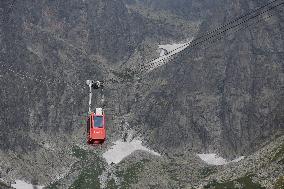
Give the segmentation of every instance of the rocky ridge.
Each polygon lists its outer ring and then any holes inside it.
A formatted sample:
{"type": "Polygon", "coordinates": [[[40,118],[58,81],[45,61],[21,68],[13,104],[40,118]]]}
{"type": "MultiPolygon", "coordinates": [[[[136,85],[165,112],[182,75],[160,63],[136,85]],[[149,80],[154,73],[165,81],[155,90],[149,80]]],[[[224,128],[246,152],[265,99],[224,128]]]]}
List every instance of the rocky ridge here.
{"type": "MultiPolygon", "coordinates": [[[[84,114],[87,108],[87,94],[83,82],[92,76],[96,79],[113,79],[113,83],[106,88],[107,107],[109,140],[104,147],[108,148],[112,142],[123,136],[130,129],[135,131],[134,136],[143,136],[144,144],[162,154],[163,160],[156,160],[151,157],[141,163],[127,161],[116,169],[129,180],[123,184],[108,183],[114,187],[146,187],[145,183],[151,179],[150,187],[164,187],[185,188],[201,182],[204,178],[199,176],[198,168],[204,165],[193,155],[198,152],[216,152],[229,158],[241,155],[248,156],[258,150],[265,141],[271,140],[275,134],[283,135],[283,25],[283,12],[281,7],[271,12],[272,16],[267,19],[263,16],[258,18],[258,24],[252,23],[248,24],[241,30],[226,33],[221,40],[186,50],[168,64],[138,80],[128,70],[159,56],[158,45],[165,44],[178,43],[195,36],[196,38],[246,12],[262,5],[262,2],[244,1],[240,2],[222,1],[165,1],[158,3],[154,1],[141,1],[137,4],[129,1],[95,1],[73,0],[67,3],[63,1],[43,1],[36,3],[32,0],[24,1],[0,1],[1,28],[0,38],[1,84],[0,141],[0,175],[8,184],[18,178],[46,185],[58,181],[59,188],[78,187],[82,184],[80,180],[76,182],[82,170],[84,164],[77,163],[78,159],[72,155],[74,146],[84,146],[84,114]],[[142,170],[145,162],[148,177],[138,176],[134,178],[127,178],[132,174],[137,175],[133,167],[142,170]],[[8,68],[29,77],[20,76],[8,71],[8,68]],[[155,181],[154,179],[165,172],[164,176],[155,181]],[[126,129],[122,129],[125,122],[129,123],[126,129]],[[136,186],[132,181],[139,181],[136,186]]],[[[281,172],[266,178],[261,184],[269,188],[281,172]]],[[[107,166],[103,159],[100,164],[92,164],[96,168],[107,166]]],[[[272,168],[267,172],[261,169],[265,175],[276,169],[272,168]]],[[[214,178],[223,178],[221,173],[214,178]]],[[[144,155],[138,153],[134,158],[144,155]]],[[[276,140],[278,145],[283,140],[276,140]]],[[[267,164],[273,167],[278,164],[267,164]]],[[[227,179],[237,179],[233,176],[227,179]]],[[[100,175],[95,172],[94,177],[100,175]]],[[[95,155],[100,156],[101,152],[95,155]]]]}

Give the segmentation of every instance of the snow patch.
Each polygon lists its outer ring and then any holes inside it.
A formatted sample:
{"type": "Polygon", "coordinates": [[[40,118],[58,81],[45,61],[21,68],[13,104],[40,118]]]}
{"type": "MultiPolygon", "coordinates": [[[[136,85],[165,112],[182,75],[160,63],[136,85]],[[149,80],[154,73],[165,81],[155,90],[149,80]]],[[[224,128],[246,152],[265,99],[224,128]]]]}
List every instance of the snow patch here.
{"type": "Polygon", "coordinates": [[[229,161],[221,157],[216,154],[212,153],[213,154],[197,154],[197,156],[208,164],[211,165],[223,165],[233,162],[237,162],[242,160],[246,157],[245,156],[241,156],[231,161],[229,161]]]}
{"type": "Polygon", "coordinates": [[[125,142],[119,140],[114,143],[114,146],[103,154],[103,156],[106,160],[108,164],[114,163],[116,164],[118,163],[126,157],[128,156],[135,151],[140,150],[148,152],[154,155],[160,156],[160,154],[143,146],[142,143],[142,141],[135,139],[134,140],[125,142]]]}
{"type": "Polygon", "coordinates": [[[244,159],[245,157],[246,156],[241,156],[237,158],[229,162],[238,162],[244,159]]]}
{"type": "Polygon", "coordinates": [[[227,160],[221,157],[219,157],[215,154],[197,154],[200,158],[201,159],[207,163],[207,164],[212,165],[223,165],[227,163],[227,160]]]}
{"type": "Polygon", "coordinates": [[[12,184],[11,186],[17,189],[43,189],[44,186],[38,185],[34,185],[24,182],[26,181],[19,180],[15,180],[16,184],[12,184]]]}
{"type": "Polygon", "coordinates": [[[192,37],[192,39],[185,43],[178,43],[162,45],[158,45],[158,49],[160,50],[160,56],[156,59],[150,62],[146,65],[145,66],[147,70],[146,72],[149,72],[156,68],[161,66],[167,63],[173,56],[174,55],[182,51],[188,47],[191,43],[193,39],[192,37]]]}
{"type": "Polygon", "coordinates": [[[168,53],[172,54],[173,52],[177,53],[181,51],[187,47],[188,45],[189,47],[190,42],[188,43],[179,43],[175,44],[174,42],[174,44],[158,45],[159,49],[163,49],[163,50],[167,52],[164,54],[168,54],[168,53]]]}

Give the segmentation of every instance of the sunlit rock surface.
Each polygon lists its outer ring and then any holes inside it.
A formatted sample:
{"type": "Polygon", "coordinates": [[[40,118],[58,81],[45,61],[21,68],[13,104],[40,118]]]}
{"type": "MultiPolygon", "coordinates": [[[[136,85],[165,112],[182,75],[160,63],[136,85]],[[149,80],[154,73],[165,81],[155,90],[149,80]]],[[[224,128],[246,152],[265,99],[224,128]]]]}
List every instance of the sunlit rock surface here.
{"type": "MultiPolygon", "coordinates": [[[[226,174],[225,180],[236,179],[236,175],[245,175],[251,169],[254,173],[253,180],[271,189],[281,173],[282,152],[279,137],[283,136],[283,95],[283,13],[281,6],[221,34],[203,42],[203,35],[228,22],[263,5],[264,2],[248,0],[235,2],[230,1],[168,0],[163,1],[95,0],[46,1],[20,0],[2,0],[0,4],[0,137],[0,178],[7,185],[20,178],[31,183],[47,186],[51,183],[56,183],[63,188],[82,185],[82,178],[89,176],[83,170],[87,165],[98,172],[93,173],[86,186],[99,182],[98,176],[102,174],[104,166],[108,166],[102,155],[111,148],[112,142],[123,140],[125,135],[131,130],[135,136],[143,138],[143,143],[148,148],[160,154],[159,158],[150,154],[137,164],[137,151],[123,159],[115,168],[123,173],[121,186],[129,187],[136,184],[137,188],[186,188],[197,187],[207,179],[223,178],[226,174]],[[84,82],[88,79],[108,80],[105,90],[105,109],[108,135],[106,144],[100,148],[93,148],[86,145],[86,118],[88,99],[88,92],[84,82]],[[167,44],[182,44],[193,38],[200,41],[192,41],[189,48],[185,48],[167,60],[164,64],[144,75],[138,70],[146,64],[160,57],[159,45],[167,51],[171,50],[167,44]],[[215,153],[226,159],[247,156],[241,161],[216,167],[207,164],[194,154],[208,152],[215,153]],[[97,165],[92,158],[81,160],[72,153],[73,146],[82,145],[84,150],[94,152],[99,161],[97,165]],[[262,159],[248,156],[260,152],[270,157],[262,159]],[[271,151],[263,152],[268,142],[271,142],[271,151]],[[127,177],[132,173],[138,177],[127,177]]],[[[94,93],[94,107],[101,106],[98,93],[94,93]]],[[[135,149],[145,149],[137,143],[135,149]]],[[[111,180],[105,184],[114,184],[111,180]]]]}

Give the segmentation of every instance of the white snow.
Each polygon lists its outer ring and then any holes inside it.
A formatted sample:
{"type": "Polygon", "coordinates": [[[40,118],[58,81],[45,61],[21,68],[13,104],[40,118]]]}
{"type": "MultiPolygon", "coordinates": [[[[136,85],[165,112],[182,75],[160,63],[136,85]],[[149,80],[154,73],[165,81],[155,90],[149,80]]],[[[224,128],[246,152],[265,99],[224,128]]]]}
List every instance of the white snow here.
{"type": "Polygon", "coordinates": [[[167,51],[169,53],[173,53],[173,52],[177,53],[181,51],[187,47],[190,43],[190,42],[186,43],[178,43],[162,45],[158,45],[159,49],[163,49],[167,51]]]}
{"type": "Polygon", "coordinates": [[[227,160],[221,157],[219,157],[215,154],[197,154],[200,158],[208,164],[211,165],[223,165],[227,163],[227,160]]]}
{"type": "Polygon", "coordinates": [[[128,142],[124,142],[120,140],[119,140],[114,143],[114,146],[103,154],[103,156],[106,160],[108,164],[111,164],[112,162],[116,164],[118,163],[133,152],[137,150],[140,150],[148,152],[154,155],[160,156],[160,154],[143,146],[142,143],[142,141],[135,139],[133,140],[128,142]]]}
{"type": "Polygon", "coordinates": [[[231,161],[229,161],[217,155],[217,154],[212,153],[210,154],[197,154],[197,156],[208,164],[211,165],[223,165],[233,162],[237,162],[245,158],[245,156],[241,156],[231,161]]]}
{"type": "Polygon", "coordinates": [[[231,161],[232,162],[238,162],[244,159],[245,157],[246,156],[241,156],[231,161]]]}
{"type": "Polygon", "coordinates": [[[147,69],[147,72],[151,71],[156,68],[161,66],[168,62],[169,59],[173,57],[172,56],[180,52],[186,48],[192,43],[190,42],[194,39],[192,39],[185,43],[178,43],[162,45],[158,45],[158,49],[160,50],[160,56],[156,59],[150,62],[146,65],[145,65],[147,69]]]}
{"type": "Polygon", "coordinates": [[[37,185],[33,185],[25,182],[26,181],[19,180],[14,181],[16,182],[16,184],[12,184],[11,186],[17,189],[43,189],[44,186],[37,185]]]}

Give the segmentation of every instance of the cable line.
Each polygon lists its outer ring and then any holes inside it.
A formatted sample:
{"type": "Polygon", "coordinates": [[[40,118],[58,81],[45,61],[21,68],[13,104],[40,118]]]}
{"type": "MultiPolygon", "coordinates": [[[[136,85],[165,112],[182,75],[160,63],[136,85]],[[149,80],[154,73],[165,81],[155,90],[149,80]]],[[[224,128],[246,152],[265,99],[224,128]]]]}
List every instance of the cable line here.
{"type": "MultiPolygon", "coordinates": [[[[269,9],[262,12],[247,19],[224,30],[219,32],[219,33],[213,35],[204,39],[205,40],[199,41],[199,42],[188,45],[185,49],[190,49],[213,38],[222,34],[232,29],[244,24],[245,23],[251,20],[256,18],[261,15],[270,11],[284,4],[284,2],[283,2],[274,6],[269,8],[269,9]]],[[[151,61],[141,66],[136,70],[132,69],[132,72],[133,70],[135,74],[143,74],[142,72],[146,70],[144,69],[148,66],[152,66],[155,62],[156,64],[157,62],[151,61]]],[[[162,63],[160,64],[164,63],[165,59],[166,60],[177,54],[172,54],[172,55],[161,59],[161,60],[158,61],[158,63],[162,63]]],[[[200,37],[199,39],[203,38],[204,37],[200,37]]],[[[206,36],[208,35],[203,35],[206,36]]],[[[158,59],[153,59],[156,60],[158,59]]]]}
{"type": "MultiPolygon", "coordinates": [[[[207,33],[202,36],[197,38],[190,42],[185,43],[185,44],[174,49],[168,52],[167,54],[171,54],[173,52],[182,48],[185,48],[181,50],[190,49],[209,40],[222,34],[232,29],[242,25],[247,22],[258,17],[259,16],[272,10],[284,4],[284,2],[277,4],[262,12],[244,20],[241,19],[243,19],[250,15],[259,11],[263,9],[276,2],[280,1],[282,0],[274,0],[258,8],[238,17],[235,19],[207,33]],[[228,28],[226,28],[226,27],[231,25],[240,20],[241,20],[243,21],[228,28]],[[201,39],[203,39],[202,41],[196,42],[197,41],[201,39]],[[218,32],[218,30],[222,30],[220,29],[225,29],[223,30],[218,32]],[[204,38],[207,36],[209,36],[210,37],[204,38]],[[212,35],[210,36],[210,34],[214,34],[212,35]]],[[[149,72],[149,70],[152,70],[166,63],[165,61],[169,62],[171,58],[177,54],[173,54],[169,56],[165,55],[164,55],[150,61],[142,65],[138,65],[138,69],[128,69],[135,74],[143,76],[149,72]],[[156,62],[154,61],[158,59],[161,59],[156,62]],[[151,66],[155,65],[155,67],[151,66]]],[[[16,72],[13,69],[5,67],[5,66],[0,64],[3,68],[5,68],[16,75],[22,78],[24,77],[25,78],[37,81],[38,82],[44,83],[48,83],[52,85],[54,85],[59,84],[37,77],[31,77],[29,73],[28,74],[24,74],[16,72]]],[[[59,83],[63,83],[72,88],[72,87],[76,87],[85,88],[85,85],[79,84],[81,83],[76,83],[70,84],[65,82],[59,81],[59,83]]],[[[113,78],[111,78],[106,81],[105,80],[105,85],[116,82],[120,83],[119,81],[113,78]]]]}
{"type": "MultiPolygon", "coordinates": [[[[184,48],[183,50],[188,49],[190,49],[211,39],[224,33],[232,29],[242,25],[247,22],[254,19],[263,14],[269,12],[274,9],[284,4],[284,2],[278,4],[273,6],[270,6],[269,9],[268,9],[250,17],[248,19],[242,20],[242,22],[236,24],[228,28],[227,29],[226,27],[231,25],[238,21],[263,9],[274,3],[279,1],[280,0],[275,0],[273,1],[268,3],[254,10],[249,12],[217,28],[190,42],[176,48],[168,52],[167,54],[170,54],[175,51],[179,49],[184,48]],[[224,30],[218,32],[218,30],[222,29],[225,28],[224,30]],[[201,39],[203,39],[202,41],[196,42],[197,41],[201,39]],[[213,33],[217,31],[217,35],[213,33]],[[208,36],[210,37],[204,38],[207,36],[208,36]],[[210,36],[209,35],[211,34],[214,34],[210,36]],[[184,47],[187,46],[186,48],[184,47]]],[[[171,58],[177,54],[173,54],[169,56],[165,55],[161,56],[158,58],[153,59],[150,61],[142,65],[139,65],[138,68],[132,68],[134,69],[129,68],[129,71],[133,72],[133,73],[138,75],[141,74],[141,76],[147,74],[149,69],[153,70],[152,66],[155,64],[158,66],[165,64],[165,61],[169,62],[171,58]],[[155,62],[156,59],[161,59],[159,60],[155,62]]],[[[120,82],[112,78],[105,82],[108,83],[118,82],[120,82]]]]}
{"type": "MultiPolygon", "coordinates": [[[[282,0],[274,0],[258,8],[251,11],[250,12],[240,16],[233,20],[223,25],[222,25],[215,29],[205,34],[200,37],[197,38],[190,42],[186,43],[182,46],[176,48],[168,52],[167,54],[169,54],[177,50],[185,47],[186,46],[191,44],[191,43],[203,38],[223,28],[225,28],[225,27],[230,25],[256,12],[267,7],[275,2],[280,1],[282,0]]],[[[156,60],[156,58],[149,61],[150,62],[151,62],[155,60],[156,60]]],[[[163,57],[167,57],[166,55],[162,55],[164,56],[160,56],[163,57]]]]}
{"type": "Polygon", "coordinates": [[[10,67],[6,66],[5,66],[2,64],[0,64],[1,67],[7,70],[12,73],[16,76],[20,77],[22,79],[27,79],[31,80],[45,84],[47,83],[51,85],[64,84],[67,86],[71,87],[71,90],[75,90],[72,88],[77,87],[79,87],[83,89],[85,88],[85,86],[81,84],[77,83],[74,83],[72,84],[57,80],[57,82],[56,83],[51,81],[46,80],[46,78],[42,78],[37,76],[38,77],[30,76],[33,75],[26,72],[25,74],[23,73],[21,73],[17,72],[10,67]]]}

